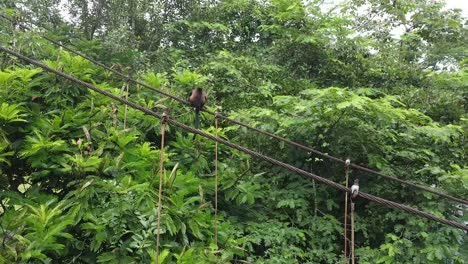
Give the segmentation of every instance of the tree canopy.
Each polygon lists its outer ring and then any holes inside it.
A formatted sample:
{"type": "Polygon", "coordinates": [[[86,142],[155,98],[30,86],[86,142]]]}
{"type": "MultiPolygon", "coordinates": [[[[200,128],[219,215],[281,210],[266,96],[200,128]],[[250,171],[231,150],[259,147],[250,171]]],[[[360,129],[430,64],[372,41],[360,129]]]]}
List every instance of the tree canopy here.
{"type": "MultiPolygon", "coordinates": [[[[468,130],[468,39],[467,20],[458,9],[446,9],[443,1],[421,0],[348,0],[331,3],[321,0],[222,0],[218,1],[168,0],[68,0],[4,0],[0,5],[0,45],[28,56],[104,90],[160,113],[169,108],[173,118],[186,124],[194,124],[192,109],[112,73],[42,38],[46,36],[166,93],[185,99],[193,88],[202,87],[208,94],[207,108],[212,111],[219,109],[232,118],[340,158],[364,165],[389,175],[468,200],[468,159],[466,154],[468,130]]],[[[343,263],[344,237],[344,193],[256,159],[223,145],[219,145],[218,245],[214,234],[214,142],[169,125],[165,132],[166,147],[160,151],[161,132],[160,121],[9,55],[0,53],[0,263],[155,263],[160,152],[165,152],[161,220],[160,263],[343,263]]],[[[355,241],[357,263],[468,263],[468,239],[463,231],[358,198],[355,213],[355,241]]],[[[216,132],[213,116],[201,113],[201,126],[203,130],[341,184],[345,183],[343,165],[306,152],[239,126],[223,121],[216,132]]],[[[349,179],[360,179],[360,190],[460,223],[468,222],[468,207],[353,168],[349,179]]]]}

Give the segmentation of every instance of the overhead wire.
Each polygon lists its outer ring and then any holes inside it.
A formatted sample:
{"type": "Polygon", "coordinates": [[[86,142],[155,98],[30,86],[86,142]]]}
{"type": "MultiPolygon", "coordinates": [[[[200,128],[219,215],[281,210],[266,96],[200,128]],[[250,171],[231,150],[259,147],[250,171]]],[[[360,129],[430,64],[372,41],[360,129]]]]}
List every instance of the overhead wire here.
{"type": "MultiPolygon", "coordinates": [[[[177,97],[159,89],[157,89],[143,82],[137,80],[116,70],[80,52],[70,48],[65,45],[42,34],[38,34],[39,36],[60,47],[93,63],[98,66],[103,68],[117,75],[127,81],[130,81],[143,87],[167,97],[185,105],[190,105],[187,101],[177,97]]],[[[345,164],[345,160],[327,154],[280,136],[244,123],[218,113],[218,117],[229,122],[246,128],[276,139],[301,149],[308,152],[313,153],[321,157],[343,164],[345,164]]],[[[428,187],[410,182],[396,177],[387,175],[372,169],[366,167],[351,163],[349,167],[365,172],[379,176],[383,178],[398,182],[416,189],[431,193],[449,200],[468,205],[468,200],[467,200],[443,193],[428,187]]],[[[17,24],[23,29],[31,31],[33,29],[21,24],[17,24]]],[[[212,115],[215,115],[215,113],[205,108],[201,110],[212,115]]],[[[1,17],[11,22],[14,22],[9,18],[0,13],[0,17],[1,17]]]]}
{"type": "MultiPolygon", "coordinates": [[[[128,75],[126,75],[80,52],[70,48],[65,45],[46,36],[38,33],[39,36],[60,47],[93,63],[98,66],[103,68],[119,76],[128,82],[131,81],[145,88],[170,98],[185,105],[190,105],[187,101],[177,97],[159,89],[157,89],[143,82],[137,80],[128,75]]],[[[238,125],[276,139],[311,153],[313,153],[327,159],[343,164],[345,164],[344,160],[319,151],[285,138],[261,129],[252,126],[220,114],[218,114],[218,117],[234,124],[238,125]]],[[[410,182],[393,176],[390,176],[366,167],[351,163],[349,167],[379,176],[383,178],[398,182],[405,185],[428,192],[453,201],[468,205],[468,201],[457,197],[440,192],[428,187],[410,182]]],[[[23,29],[31,31],[33,29],[21,24],[17,24],[23,29]]],[[[201,110],[215,116],[215,113],[205,108],[201,110]]],[[[14,21],[0,13],[0,17],[1,17],[12,22],[14,21]]]]}
{"type": "MultiPolygon", "coordinates": [[[[150,90],[170,98],[183,104],[188,105],[190,104],[188,102],[175,96],[163,91],[155,88],[143,82],[136,80],[131,77],[120,72],[80,52],[68,47],[65,45],[42,34],[37,34],[42,38],[43,38],[52,43],[70,52],[83,58],[104,69],[117,75],[126,81],[130,81],[142,86],[150,90]]],[[[18,24],[18,26],[25,30],[32,31],[31,28],[21,24],[18,24]]],[[[2,14],[0,14],[0,18],[1,17],[11,22],[15,22],[9,18],[2,14]]]]}
{"type": "MultiPolygon", "coordinates": [[[[325,184],[341,191],[351,193],[350,189],[335,182],[312,173],[303,170],[286,163],[277,160],[244,147],[189,126],[167,117],[165,119],[166,123],[174,125],[174,126],[217,142],[255,157],[288,170],[325,184]]],[[[164,116],[151,110],[106,91],[99,89],[91,84],[78,79],[63,72],[53,69],[46,65],[0,45],[0,51],[7,53],[31,64],[39,67],[46,71],[53,73],[64,78],[82,85],[89,89],[121,103],[127,105],[148,115],[161,119],[164,116]]],[[[413,208],[409,206],[388,200],[366,193],[360,191],[358,196],[381,205],[410,213],[434,221],[468,232],[468,226],[451,220],[441,218],[423,211],[413,208]]]]}
{"type": "MultiPolygon", "coordinates": [[[[352,168],[369,173],[374,174],[383,178],[398,182],[402,184],[431,193],[450,200],[458,202],[463,204],[468,205],[468,200],[466,200],[443,193],[437,191],[431,188],[417,184],[412,183],[402,179],[384,174],[366,167],[361,166],[350,162],[349,167],[352,168]]],[[[282,137],[266,131],[256,128],[233,119],[226,117],[222,117],[225,119],[235,124],[243,126],[247,128],[268,136],[279,140],[308,152],[316,154],[324,158],[346,165],[346,161],[344,160],[330,155],[311,148],[301,144],[282,137]]]]}

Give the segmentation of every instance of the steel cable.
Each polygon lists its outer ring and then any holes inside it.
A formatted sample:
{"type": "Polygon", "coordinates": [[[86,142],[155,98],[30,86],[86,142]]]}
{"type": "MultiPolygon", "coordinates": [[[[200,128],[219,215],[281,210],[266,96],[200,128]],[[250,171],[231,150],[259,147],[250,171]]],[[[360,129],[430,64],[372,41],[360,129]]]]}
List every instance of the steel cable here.
{"type": "MultiPolygon", "coordinates": [[[[140,85],[143,87],[160,94],[168,97],[176,101],[185,105],[190,105],[187,101],[163,91],[155,88],[143,82],[136,80],[131,77],[109,67],[100,62],[93,59],[85,55],[80,52],[70,48],[46,36],[39,34],[39,36],[62,48],[91,62],[115,74],[128,81],[130,81],[140,85]]],[[[345,161],[341,159],[316,150],[299,143],[290,140],[272,133],[254,127],[239,121],[230,118],[218,113],[218,117],[234,124],[242,126],[249,129],[276,139],[301,149],[318,155],[333,161],[345,164],[345,161]]],[[[396,177],[390,176],[363,166],[350,163],[350,167],[388,179],[418,189],[437,195],[441,197],[467,205],[468,205],[468,200],[466,200],[443,193],[437,191],[431,188],[403,180],[396,177]]],[[[31,28],[20,24],[18,24],[21,28],[31,31],[31,28]]],[[[208,113],[214,116],[215,113],[204,108],[203,111],[208,113]]],[[[0,17],[13,22],[10,18],[0,14],[0,17]]]]}
{"type": "MultiPolygon", "coordinates": [[[[341,191],[349,193],[352,191],[349,188],[317,175],[310,173],[286,163],[277,160],[223,139],[186,125],[168,117],[165,117],[166,123],[171,124],[182,129],[220,143],[248,154],[253,157],[255,157],[312,179],[323,183],[341,191]]],[[[127,105],[148,115],[156,117],[160,119],[164,116],[151,110],[127,100],[114,95],[60,71],[51,68],[39,62],[11,50],[7,49],[0,45],[0,50],[14,56],[31,64],[39,67],[49,72],[53,73],[71,81],[78,83],[92,90],[121,103],[127,105]]],[[[370,201],[392,208],[401,210],[434,221],[456,228],[463,230],[468,232],[468,226],[457,222],[441,218],[414,208],[388,200],[369,194],[363,192],[359,192],[359,196],[370,201]]]]}

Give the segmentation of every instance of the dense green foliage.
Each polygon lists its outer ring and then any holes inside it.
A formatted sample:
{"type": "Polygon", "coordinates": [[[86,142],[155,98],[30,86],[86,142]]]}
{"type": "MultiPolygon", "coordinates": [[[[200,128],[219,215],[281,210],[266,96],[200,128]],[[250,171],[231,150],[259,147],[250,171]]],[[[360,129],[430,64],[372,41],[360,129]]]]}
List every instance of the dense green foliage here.
{"type": "MultiPolygon", "coordinates": [[[[38,36],[43,30],[24,31],[17,24],[43,25],[48,36],[169,93],[184,99],[193,87],[202,87],[208,91],[208,109],[220,108],[231,117],[339,157],[374,168],[385,173],[468,200],[468,165],[467,161],[468,30],[459,10],[449,10],[431,0],[350,0],[333,7],[320,1],[279,0],[167,1],[136,1],[70,0],[61,8],[57,0],[5,0],[0,5],[2,12],[14,21],[0,20],[0,45],[13,49],[112,93],[159,112],[168,107],[173,118],[193,125],[193,114],[190,109],[139,86],[131,84],[83,59],[56,47],[38,36]]],[[[81,86],[31,66],[13,57],[0,54],[0,263],[155,263],[155,255],[160,143],[160,121],[118,104],[81,86]]],[[[160,261],[164,263],[337,263],[343,261],[343,226],[344,194],[221,145],[219,151],[219,244],[214,243],[214,142],[169,126],[166,131],[160,261]]],[[[468,240],[462,231],[359,199],[356,204],[356,254],[360,263],[468,263],[468,240]]],[[[298,150],[248,130],[222,122],[218,133],[225,138],[340,183],[344,183],[344,168],[338,164],[298,150]]],[[[412,206],[438,216],[459,222],[468,221],[467,207],[355,170],[350,178],[359,178],[363,191],[412,206]]],[[[208,133],[215,133],[213,116],[202,114],[202,128],[208,133]]]]}

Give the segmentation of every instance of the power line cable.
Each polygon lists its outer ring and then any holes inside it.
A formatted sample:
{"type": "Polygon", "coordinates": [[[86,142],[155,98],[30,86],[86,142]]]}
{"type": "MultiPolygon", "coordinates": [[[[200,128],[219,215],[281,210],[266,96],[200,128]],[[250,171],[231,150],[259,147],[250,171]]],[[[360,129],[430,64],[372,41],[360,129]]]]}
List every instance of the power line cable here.
{"type": "MultiPolygon", "coordinates": [[[[170,98],[177,101],[182,104],[189,105],[188,102],[175,96],[163,91],[155,88],[147,84],[134,79],[133,78],[118,71],[113,69],[110,67],[80,52],[66,46],[61,43],[50,38],[42,34],[37,34],[42,38],[43,38],[52,43],[66,50],[87,60],[102,68],[117,75],[126,81],[130,81],[142,86],[150,90],[170,98]]],[[[17,23],[21,28],[32,32],[31,28],[24,25],[17,23]]],[[[0,13],[0,17],[1,17],[13,23],[14,21],[0,13]]]]}
{"type": "MultiPolygon", "coordinates": [[[[417,184],[412,183],[405,180],[384,174],[366,167],[351,163],[349,167],[353,168],[369,173],[374,174],[383,178],[395,181],[408,186],[428,192],[450,200],[458,202],[463,204],[468,205],[468,201],[463,199],[439,192],[431,188],[417,184]]],[[[221,117],[233,123],[240,125],[257,132],[279,140],[296,147],[309,152],[316,154],[324,158],[346,165],[346,161],[336,157],[327,154],[316,150],[306,146],[290,140],[274,134],[251,126],[230,118],[226,117],[221,117]]]]}
{"type": "MultiPolygon", "coordinates": [[[[220,143],[248,154],[253,157],[255,157],[312,179],[330,186],[343,192],[351,193],[350,189],[330,180],[298,168],[286,163],[277,160],[231,142],[186,125],[170,118],[166,117],[166,122],[182,129],[220,143]]],[[[39,62],[11,50],[7,49],[0,45],[0,50],[14,56],[31,64],[39,67],[49,72],[53,73],[71,81],[78,83],[94,91],[121,103],[129,106],[144,113],[161,119],[164,116],[153,111],[125,99],[121,98],[81,80],[57,70],[51,68],[39,62]]],[[[456,228],[463,230],[468,232],[468,226],[451,220],[444,219],[417,209],[369,194],[360,191],[358,196],[373,202],[392,208],[401,210],[434,221],[456,228]]]]}
{"type": "MultiPolygon", "coordinates": [[[[155,88],[143,82],[136,80],[131,77],[113,69],[107,66],[106,65],[62,44],[61,43],[41,34],[37,34],[41,37],[56,45],[93,63],[98,66],[103,68],[111,72],[128,81],[130,81],[140,85],[145,88],[170,98],[182,104],[189,105],[187,101],[163,91],[155,88]]],[[[277,135],[230,118],[218,113],[218,117],[234,124],[242,126],[249,129],[284,142],[288,144],[336,162],[343,164],[345,164],[345,161],[341,159],[316,150],[301,144],[277,135]]],[[[390,176],[366,167],[351,163],[349,167],[379,176],[408,186],[428,192],[453,201],[468,205],[468,200],[466,200],[443,193],[422,185],[417,184],[392,176],[390,176]]],[[[32,29],[24,25],[18,24],[23,29],[31,31],[32,29]]],[[[13,23],[13,20],[1,14],[0,17],[1,17],[13,23]]],[[[215,116],[215,113],[204,108],[203,111],[215,116]]]]}

